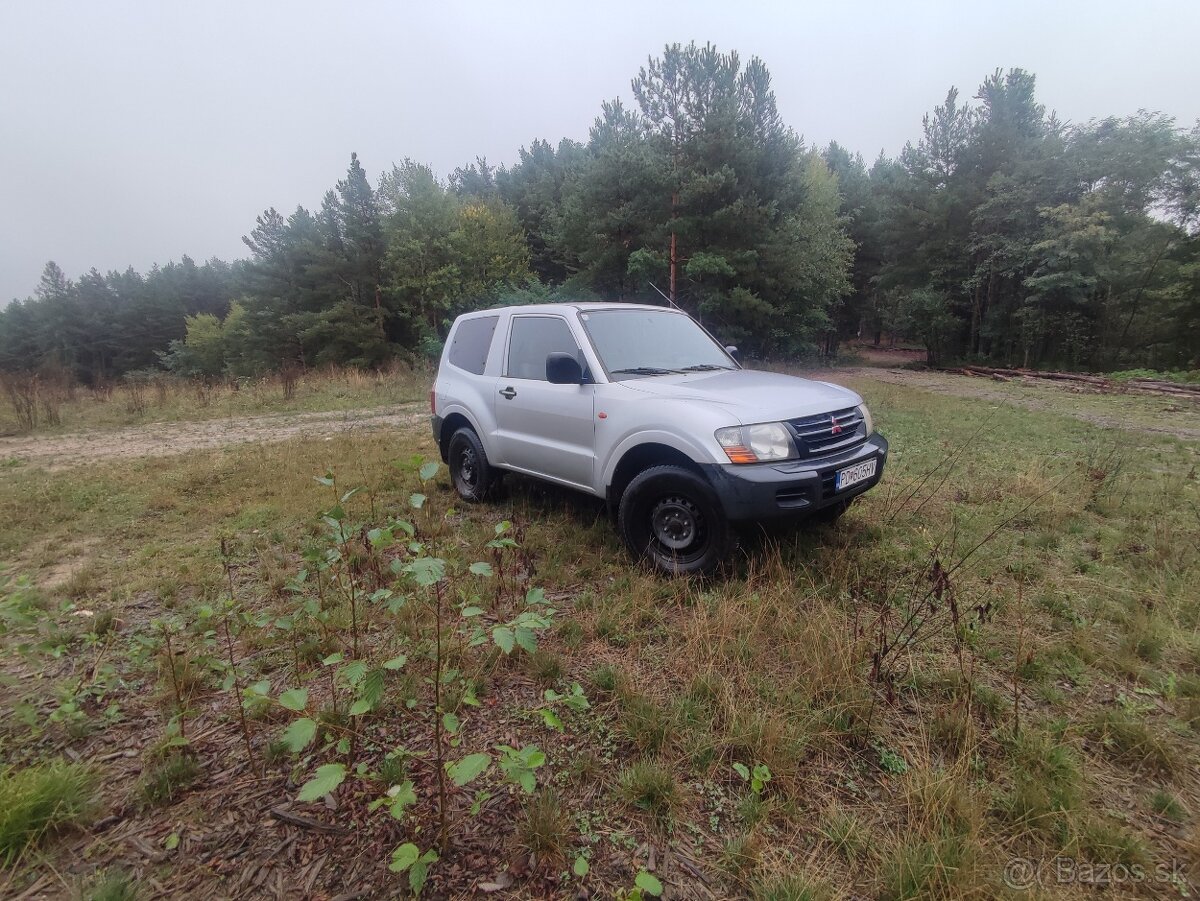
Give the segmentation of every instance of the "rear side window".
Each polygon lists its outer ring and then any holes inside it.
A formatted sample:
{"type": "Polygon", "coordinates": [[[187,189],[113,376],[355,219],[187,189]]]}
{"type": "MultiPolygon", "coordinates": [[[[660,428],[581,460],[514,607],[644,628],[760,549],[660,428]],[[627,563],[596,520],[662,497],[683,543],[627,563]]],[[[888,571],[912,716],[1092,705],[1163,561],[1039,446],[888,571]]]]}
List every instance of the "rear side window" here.
{"type": "Polygon", "coordinates": [[[486,316],[461,321],[455,331],[451,344],[449,355],[449,362],[456,367],[478,375],[484,372],[493,335],[499,316],[486,316]]]}
{"type": "Polygon", "coordinates": [[[577,344],[566,322],[562,318],[542,316],[521,316],[513,319],[510,341],[507,373],[508,377],[538,380],[546,380],[546,360],[549,353],[562,352],[578,357],[579,351],[577,344]]]}

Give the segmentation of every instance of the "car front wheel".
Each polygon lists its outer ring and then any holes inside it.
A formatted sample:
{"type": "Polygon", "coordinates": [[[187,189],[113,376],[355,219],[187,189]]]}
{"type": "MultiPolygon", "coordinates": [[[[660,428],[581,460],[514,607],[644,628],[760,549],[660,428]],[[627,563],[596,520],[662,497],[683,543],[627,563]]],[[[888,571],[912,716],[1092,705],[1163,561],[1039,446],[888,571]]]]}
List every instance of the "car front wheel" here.
{"type": "Polygon", "coordinates": [[[733,549],[733,533],[714,492],[702,476],[678,466],[664,465],[645,470],[631,481],[622,495],[618,515],[618,529],[632,554],[649,562],[656,570],[669,575],[707,574],[716,570],[733,549]]]}

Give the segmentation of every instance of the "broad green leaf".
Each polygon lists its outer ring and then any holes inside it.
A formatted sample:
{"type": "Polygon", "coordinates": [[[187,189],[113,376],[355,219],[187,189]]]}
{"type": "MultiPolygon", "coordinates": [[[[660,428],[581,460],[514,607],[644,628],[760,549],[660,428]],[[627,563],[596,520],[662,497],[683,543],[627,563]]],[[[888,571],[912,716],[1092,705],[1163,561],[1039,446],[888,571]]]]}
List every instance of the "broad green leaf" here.
{"type": "Polygon", "coordinates": [[[581,686],[577,683],[573,683],[571,687],[571,691],[569,695],[563,697],[563,701],[569,709],[575,712],[579,712],[590,708],[590,704],[581,686]]]}
{"type": "Polygon", "coordinates": [[[166,839],[164,842],[165,849],[169,851],[176,849],[180,843],[180,835],[176,832],[172,832],[166,839]]]}
{"type": "Polygon", "coordinates": [[[467,606],[461,609],[461,615],[466,618],[474,617],[482,615],[485,611],[481,608],[477,606],[467,606]]]}
{"type": "Polygon", "coordinates": [[[575,875],[581,878],[587,876],[590,868],[587,860],[584,856],[580,855],[576,857],[572,868],[575,875]]]}
{"type": "Polygon", "coordinates": [[[484,752],[469,755],[459,761],[447,764],[447,771],[456,785],[460,787],[467,785],[487,769],[491,761],[490,756],[484,752]]]}
{"type": "Polygon", "coordinates": [[[407,870],[420,859],[420,851],[414,843],[404,843],[394,849],[389,869],[393,872],[401,873],[407,870]]]}
{"type": "Polygon", "coordinates": [[[427,500],[427,495],[420,493],[411,493],[409,500],[410,506],[415,509],[421,509],[425,504],[427,500]]]}
{"type": "Polygon", "coordinates": [[[340,675],[349,685],[356,686],[366,674],[367,670],[365,662],[360,660],[350,662],[340,670],[340,675]]]}
{"type": "Polygon", "coordinates": [[[635,886],[644,892],[654,897],[661,897],[663,890],[661,882],[654,876],[643,869],[638,874],[635,879],[635,886]]]}
{"type": "Polygon", "coordinates": [[[402,595],[395,595],[389,599],[386,605],[388,612],[394,615],[400,610],[404,608],[407,602],[407,598],[402,595]]]}
{"type": "Polygon", "coordinates": [[[371,709],[377,707],[383,698],[386,685],[386,677],[383,668],[377,668],[369,671],[362,681],[359,691],[359,698],[367,702],[371,709]]]}
{"type": "Polygon", "coordinates": [[[735,762],[732,766],[736,773],[744,780],[750,780],[750,770],[743,764],[739,762],[735,762]]]}
{"type": "Polygon", "coordinates": [[[334,485],[334,481],[332,473],[328,473],[325,477],[314,477],[314,480],[319,484],[326,487],[331,487],[334,485]]]}
{"type": "Polygon", "coordinates": [[[515,630],[515,637],[516,643],[529,653],[534,653],[537,649],[537,638],[535,633],[530,629],[524,626],[518,626],[515,630]]]}
{"type": "Polygon", "coordinates": [[[338,763],[324,764],[318,768],[315,775],[301,789],[297,797],[297,801],[304,802],[315,801],[327,795],[335,789],[345,780],[347,773],[345,765],[338,763]]]}
{"type": "MultiPolygon", "coordinates": [[[[426,881],[430,863],[425,858],[431,852],[427,852],[420,861],[413,865],[409,872],[409,886],[415,897],[419,897],[426,881]]],[[[433,858],[436,860],[436,853],[433,858]]]]}
{"type": "Polygon", "coordinates": [[[446,731],[452,735],[459,731],[460,723],[459,718],[452,712],[448,712],[443,715],[443,726],[446,731]]]}
{"type": "Polygon", "coordinates": [[[369,712],[372,708],[370,704],[365,700],[360,698],[352,704],[348,712],[350,716],[359,716],[369,712]]]}
{"type": "Polygon", "coordinates": [[[271,686],[270,680],[266,679],[262,679],[249,685],[246,690],[248,694],[260,697],[264,697],[269,694],[271,686]]]}
{"type": "Polygon", "coordinates": [[[386,661],[382,665],[383,669],[391,671],[398,670],[404,666],[407,662],[407,656],[403,654],[400,654],[386,661]]]}
{"type": "Polygon", "coordinates": [[[527,606],[534,606],[546,603],[544,589],[538,587],[528,589],[525,601],[527,606]]]}
{"type": "Polygon", "coordinates": [[[399,785],[391,787],[387,794],[390,799],[389,810],[392,817],[398,820],[402,820],[404,816],[404,811],[407,806],[416,803],[417,799],[412,781],[407,780],[399,785]]]}
{"type": "Polygon", "coordinates": [[[564,725],[562,720],[554,711],[549,708],[543,708],[541,712],[544,723],[547,727],[560,731],[564,731],[564,725]]]}
{"type": "Polygon", "coordinates": [[[419,477],[423,482],[428,481],[436,476],[441,465],[435,461],[429,461],[422,464],[418,472],[419,477]]]}
{"type": "Polygon", "coordinates": [[[493,569],[490,563],[481,561],[479,562],[475,562],[470,565],[469,570],[472,574],[482,576],[493,576],[493,569]]]}
{"type": "Polygon", "coordinates": [[[352,498],[363,490],[361,487],[357,487],[343,494],[340,499],[340,504],[344,505],[352,498]]]}
{"type": "Polygon", "coordinates": [[[344,656],[341,652],[336,652],[322,659],[322,664],[326,666],[332,665],[341,662],[344,656]]]}
{"type": "Polygon", "coordinates": [[[492,630],[492,635],[495,642],[506,655],[511,654],[514,648],[514,634],[510,628],[498,626],[492,630]]]}
{"type": "Polygon", "coordinates": [[[431,586],[445,578],[445,561],[439,558],[429,557],[421,557],[412,561],[405,567],[418,585],[425,587],[431,586]]]}
{"type": "Polygon", "coordinates": [[[281,738],[283,742],[292,753],[298,753],[308,747],[316,736],[317,728],[317,723],[309,718],[302,718],[294,721],[286,728],[281,738]]]}
{"type": "Polygon", "coordinates": [[[287,690],[279,696],[279,704],[290,711],[302,711],[306,708],[308,700],[308,691],[304,688],[287,690]]]}

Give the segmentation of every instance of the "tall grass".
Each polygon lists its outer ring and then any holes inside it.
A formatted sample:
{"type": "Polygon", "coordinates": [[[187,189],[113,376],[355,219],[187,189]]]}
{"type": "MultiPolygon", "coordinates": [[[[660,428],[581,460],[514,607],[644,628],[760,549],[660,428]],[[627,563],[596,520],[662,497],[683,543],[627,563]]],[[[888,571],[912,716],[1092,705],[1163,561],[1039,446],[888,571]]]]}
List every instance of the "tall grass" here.
{"type": "Polygon", "coordinates": [[[398,360],[378,371],[343,367],[328,367],[301,372],[292,369],[255,378],[183,379],[166,372],[134,372],[122,379],[81,388],[62,374],[0,373],[0,434],[120,427],[166,421],[188,421],[282,412],[315,412],[354,409],[420,401],[426,397],[433,373],[425,364],[410,365],[398,360]]]}
{"type": "Polygon", "coordinates": [[[96,775],[90,768],[61,760],[0,772],[0,862],[10,866],[47,834],[87,823],[96,808],[96,775]]]}

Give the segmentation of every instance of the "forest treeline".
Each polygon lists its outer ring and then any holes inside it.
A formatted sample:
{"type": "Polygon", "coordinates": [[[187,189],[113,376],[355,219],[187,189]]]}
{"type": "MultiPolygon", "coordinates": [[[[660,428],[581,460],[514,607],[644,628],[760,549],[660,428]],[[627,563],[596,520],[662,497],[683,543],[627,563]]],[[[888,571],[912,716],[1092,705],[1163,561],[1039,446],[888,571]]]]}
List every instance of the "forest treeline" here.
{"type": "Polygon", "coordinates": [[[485,305],[567,299],[660,300],[674,286],[675,298],[723,339],[759,356],[829,355],[846,339],[921,341],[932,363],[969,360],[1028,366],[1179,369],[1200,367],[1200,124],[1188,132],[1163,114],[1148,112],[1074,125],[1059,120],[1037,100],[1034,75],[1019,69],[989,75],[969,102],[952,89],[899,156],[870,163],[835,143],[812,149],[780,116],[765,64],[694,44],[668,46],[632,79],[633,104],[604,102],[585,142],[534,140],[511,166],[492,167],[481,158],[443,178],[409,159],[371,180],[357,155],[317,210],[265,211],[244,240],[250,256],[234,263],[181,261],[147,272],[90,272],[73,281],[49,262],[33,297],[0,310],[0,368],[57,371],[91,384],[156,366],[187,375],[234,376],[322,364],[379,365],[393,357],[436,353],[455,314],[485,305]]]}

